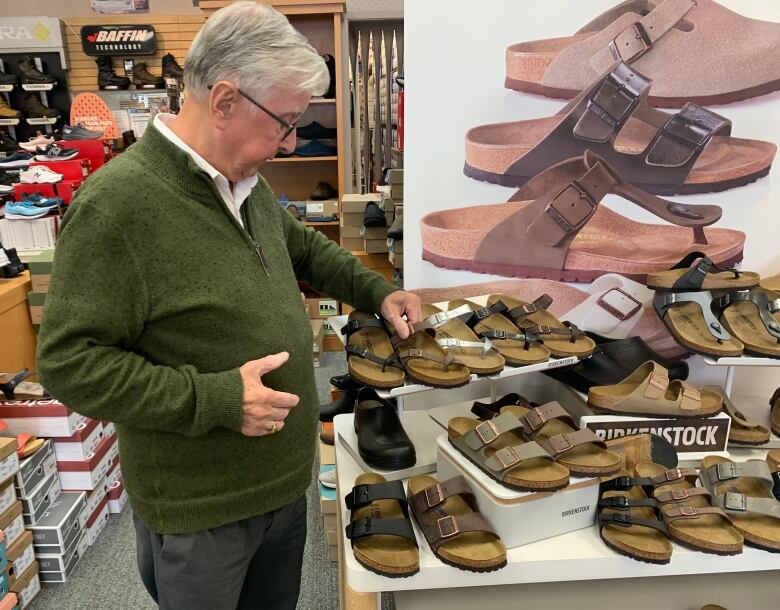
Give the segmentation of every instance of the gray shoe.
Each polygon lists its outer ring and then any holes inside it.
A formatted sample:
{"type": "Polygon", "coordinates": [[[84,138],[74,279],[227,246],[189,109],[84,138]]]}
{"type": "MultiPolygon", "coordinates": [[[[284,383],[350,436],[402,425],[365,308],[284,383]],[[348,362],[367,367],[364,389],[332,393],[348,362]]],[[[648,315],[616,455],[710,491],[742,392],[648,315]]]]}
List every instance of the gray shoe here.
{"type": "Polygon", "coordinates": [[[83,123],[80,123],[75,126],[66,125],[62,127],[62,140],[92,140],[101,138],[104,132],[90,130],[84,127],[83,123]]]}

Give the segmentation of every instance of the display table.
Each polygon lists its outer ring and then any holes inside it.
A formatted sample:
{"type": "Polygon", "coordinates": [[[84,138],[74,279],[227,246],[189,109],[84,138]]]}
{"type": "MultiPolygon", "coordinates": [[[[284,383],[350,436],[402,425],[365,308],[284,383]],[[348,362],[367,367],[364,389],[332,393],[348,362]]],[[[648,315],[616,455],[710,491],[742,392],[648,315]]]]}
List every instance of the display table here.
{"type": "Polygon", "coordinates": [[[31,320],[27,303],[27,294],[31,289],[30,273],[26,271],[18,277],[9,279],[0,279],[0,372],[15,372],[25,367],[31,369],[35,368],[36,337],[31,320]]]}

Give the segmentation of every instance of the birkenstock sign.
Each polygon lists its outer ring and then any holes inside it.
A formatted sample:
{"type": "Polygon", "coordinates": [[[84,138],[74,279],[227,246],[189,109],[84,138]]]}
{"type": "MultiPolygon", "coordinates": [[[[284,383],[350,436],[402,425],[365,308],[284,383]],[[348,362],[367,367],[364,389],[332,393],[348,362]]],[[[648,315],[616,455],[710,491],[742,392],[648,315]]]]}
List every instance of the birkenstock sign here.
{"type": "Polygon", "coordinates": [[[153,55],[157,50],[155,29],[152,25],[140,24],[132,25],[90,25],[81,27],[81,42],[84,53],[91,56],[116,55],[153,55]]]}

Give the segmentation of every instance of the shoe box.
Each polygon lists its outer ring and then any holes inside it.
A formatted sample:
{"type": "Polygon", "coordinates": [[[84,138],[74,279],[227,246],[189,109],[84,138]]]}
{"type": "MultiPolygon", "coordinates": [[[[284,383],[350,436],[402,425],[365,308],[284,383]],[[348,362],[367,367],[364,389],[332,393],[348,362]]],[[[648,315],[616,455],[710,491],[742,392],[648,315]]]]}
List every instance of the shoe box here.
{"type": "Polygon", "coordinates": [[[82,461],[87,460],[90,455],[93,454],[104,437],[103,424],[99,421],[88,418],[79,425],[73,435],[66,437],[60,437],[52,438],[53,447],[57,461],[82,461]]]}
{"type": "Polygon", "coordinates": [[[36,560],[27,570],[24,574],[17,578],[15,584],[11,586],[11,591],[17,594],[21,610],[28,607],[40,591],[41,586],[38,571],[38,564],[36,560]]]}
{"type": "Polygon", "coordinates": [[[34,525],[39,522],[42,517],[51,506],[59,497],[62,491],[57,473],[55,472],[42,481],[35,489],[30,492],[28,496],[22,496],[21,500],[24,520],[27,525],[34,525]]]}
{"type": "Polygon", "coordinates": [[[10,507],[0,514],[0,531],[3,535],[7,546],[13,545],[25,531],[25,525],[22,513],[22,506],[21,501],[15,501],[10,507]]]}
{"type": "Polygon", "coordinates": [[[9,584],[9,588],[13,590],[20,576],[24,574],[35,562],[35,557],[33,545],[33,536],[31,531],[25,531],[23,534],[14,544],[7,547],[9,584]]]}
{"type": "MultiPolygon", "coordinates": [[[[3,575],[7,573],[8,561],[8,555],[7,550],[10,545],[7,542],[4,532],[0,531],[0,575],[3,575]]],[[[0,594],[8,590],[7,582],[3,582],[3,586],[0,590],[0,594]]]]}
{"type": "Polygon", "coordinates": [[[315,367],[320,367],[320,360],[324,352],[324,339],[325,335],[324,330],[324,320],[310,319],[312,329],[313,341],[313,363],[315,367]]]}
{"type": "Polygon", "coordinates": [[[309,319],[325,319],[329,317],[339,315],[338,305],[338,301],[327,297],[320,297],[316,298],[307,298],[305,301],[309,319]]]}
{"type": "Polygon", "coordinates": [[[117,445],[117,451],[115,456],[113,457],[106,474],[106,482],[110,488],[118,478],[119,479],[122,475],[121,467],[119,462],[118,447],[117,445]]]}
{"type": "Polygon", "coordinates": [[[323,200],[321,201],[306,201],[305,210],[306,219],[310,221],[332,221],[337,219],[339,215],[339,200],[323,200]]]}
{"type": "Polygon", "coordinates": [[[377,254],[388,253],[387,234],[388,227],[361,227],[361,235],[363,239],[363,250],[368,253],[377,254]]]}
{"type": "Polygon", "coordinates": [[[60,480],[63,490],[69,491],[74,490],[91,490],[95,488],[107,473],[118,451],[118,446],[116,436],[104,437],[94,451],[83,460],[56,461],[60,480]]]}
{"type": "Polygon", "coordinates": [[[128,500],[128,495],[124,487],[123,480],[121,475],[112,485],[108,492],[108,505],[109,513],[114,514],[120,514],[128,500]]]}
{"type": "Polygon", "coordinates": [[[65,148],[79,149],[79,160],[88,160],[90,173],[95,171],[104,164],[107,156],[106,146],[102,140],[99,139],[95,140],[67,140],[58,142],[58,144],[65,148]]]}
{"type": "MultiPolygon", "coordinates": [[[[108,495],[111,485],[105,476],[94,488],[95,489],[82,491],[85,495],[85,506],[84,510],[87,516],[91,515],[98,507],[108,495]]],[[[78,491],[68,493],[79,493],[78,491]]]]}
{"type": "Polygon", "coordinates": [[[45,481],[56,473],[56,462],[50,441],[46,440],[39,450],[32,455],[20,461],[19,466],[19,470],[15,478],[15,484],[19,497],[24,498],[29,498],[40,486],[45,481]]]}
{"type": "Polygon", "coordinates": [[[114,423],[104,420],[102,421],[104,433],[104,437],[109,438],[115,435],[116,432],[114,423]]]}
{"type": "Polygon", "coordinates": [[[17,443],[16,438],[0,437],[0,482],[5,482],[18,472],[19,468],[19,460],[17,454],[17,443]]]}
{"type": "Polygon", "coordinates": [[[98,537],[105,527],[108,521],[110,515],[109,510],[109,497],[106,495],[93,512],[88,518],[86,524],[86,533],[89,546],[92,546],[96,541],[98,537]]]}
{"type": "Polygon", "coordinates": [[[30,258],[27,262],[31,280],[32,288],[32,293],[42,294],[46,294],[49,288],[53,263],[54,249],[42,250],[39,254],[30,258]]]}
{"type": "Polygon", "coordinates": [[[6,433],[10,435],[17,435],[27,433],[43,438],[54,437],[68,437],[74,434],[78,426],[85,420],[85,416],[76,413],[57,400],[53,399],[21,400],[12,400],[0,401],[0,418],[6,422],[7,426],[6,433]]]}
{"type": "Polygon", "coordinates": [[[63,492],[36,525],[28,527],[33,535],[33,543],[36,553],[46,555],[66,555],[85,532],[86,525],[89,514],[86,510],[86,501],[84,492],[63,492]]]}
{"type": "Polygon", "coordinates": [[[83,531],[80,536],[76,538],[70,548],[63,554],[45,554],[41,553],[37,554],[37,559],[39,566],[39,577],[42,582],[57,583],[62,583],[66,582],[83,555],[89,547],[88,535],[83,531]]]}
{"type": "Polygon", "coordinates": [[[5,513],[17,500],[16,490],[14,484],[14,479],[11,479],[0,485],[0,513],[5,513]]]}

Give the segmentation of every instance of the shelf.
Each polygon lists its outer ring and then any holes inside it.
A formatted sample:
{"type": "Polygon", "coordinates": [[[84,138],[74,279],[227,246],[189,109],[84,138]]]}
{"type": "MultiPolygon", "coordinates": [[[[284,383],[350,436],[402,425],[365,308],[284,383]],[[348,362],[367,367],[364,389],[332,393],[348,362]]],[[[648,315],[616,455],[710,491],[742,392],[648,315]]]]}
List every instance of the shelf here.
{"type": "Polygon", "coordinates": [[[323,221],[319,222],[315,221],[309,221],[301,220],[302,224],[305,226],[315,227],[332,226],[339,226],[339,220],[329,221],[323,221]]]}
{"type": "Polygon", "coordinates": [[[318,98],[313,98],[309,101],[310,105],[317,104],[317,105],[322,104],[333,104],[337,103],[335,98],[330,99],[318,98]]]}
{"type": "MultiPolygon", "coordinates": [[[[732,395],[731,400],[738,410],[754,420],[759,424],[771,429],[771,413],[767,396],[762,396],[732,395]]],[[[754,449],[759,450],[780,449],[780,437],[773,433],[770,433],[770,440],[766,444],[754,446],[743,445],[736,443],[729,443],[728,447],[730,451],[737,449],[754,449]]]]}
{"type": "Polygon", "coordinates": [[[302,162],[330,162],[339,160],[337,156],[324,156],[322,157],[283,157],[271,159],[268,163],[279,163],[302,162]]]}
{"type": "Polygon", "coordinates": [[[724,357],[717,359],[707,356],[703,358],[706,365],[713,366],[751,366],[780,367],[780,359],[747,356],[733,357],[724,357]]]}

